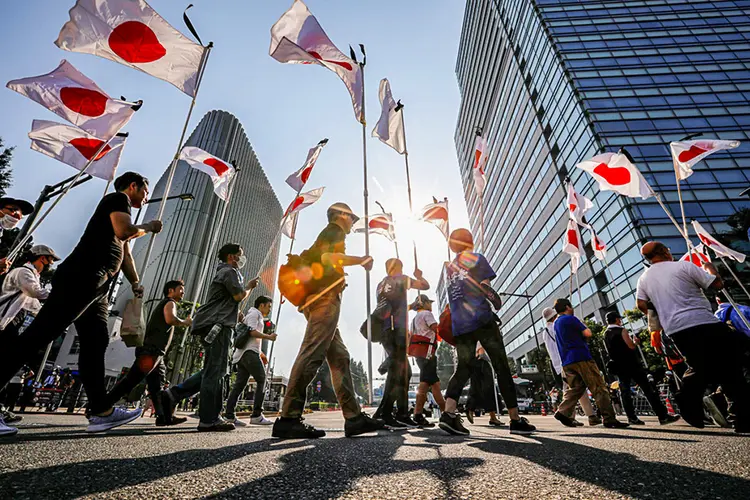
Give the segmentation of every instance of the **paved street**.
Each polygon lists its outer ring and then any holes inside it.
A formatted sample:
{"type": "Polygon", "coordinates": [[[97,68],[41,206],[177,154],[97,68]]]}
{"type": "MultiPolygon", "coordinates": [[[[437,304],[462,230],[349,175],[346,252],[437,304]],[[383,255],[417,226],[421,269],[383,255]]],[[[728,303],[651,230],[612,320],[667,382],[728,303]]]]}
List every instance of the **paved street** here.
{"type": "Polygon", "coordinates": [[[507,429],[488,428],[485,417],[468,426],[473,436],[464,439],[448,436],[437,428],[346,439],[343,434],[343,420],[339,412],[309,415],[309,422],[330,430],[326,438],[316,441],[281,441],[270,438],[271,429],[253,427],[222,434],[197,433],[194,420],[172,429],[156,428],[148,418],[103,435],[85,435],[82,416],[51,415],[26,415],[18,437],[0,439],[0,497],[17,499],[70,498],[273,498],[281,500],[297,498],[604,498],[750,499],[750,439],[719,428],[696,430],[683,425],[660,427],[653,418],[646,418],[648,425],[637,430],[616,431],[600,428],[563,429],[552,417],[530,417],[540,432],[531,438],[510,436],[507,429]]]}

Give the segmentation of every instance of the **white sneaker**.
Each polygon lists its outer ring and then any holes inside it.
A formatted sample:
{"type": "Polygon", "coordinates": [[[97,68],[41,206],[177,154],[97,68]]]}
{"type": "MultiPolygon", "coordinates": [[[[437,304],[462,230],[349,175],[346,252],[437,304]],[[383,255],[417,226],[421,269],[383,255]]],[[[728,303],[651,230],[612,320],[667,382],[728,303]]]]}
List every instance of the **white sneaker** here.
{"type": "Polygon", "coordinates": [[[253,417],[250,419],[250,423],[256,425],[271,425],[274,423],[273,422],[269,420],[261,413],[261,415],[257,417],[253,417]]]}
{"type": "Polygon", "coordinates": [[[0,418],[0,436],[12,436],[18,433],[18,429],[17,428],[6,425],[1,416],[0,418]]]}
{"type": "Polygon", "coordinates": [[[128,410],[123,408],[116,407],[109,416],[91,416],[89,420],[89,424],[86,431],[91,433],[96,432],[101,432],[106,431],[131,422],[137,419],[141,416],[143,410],[141,409],[128,410]]]}
{"type": "Polygon", "coordinates": [[[227,419],[225,420],[232,423],[237,427],[246,427],[250,425],[245,421],[239,419],[235,417],[234,419],[227,419]]]}

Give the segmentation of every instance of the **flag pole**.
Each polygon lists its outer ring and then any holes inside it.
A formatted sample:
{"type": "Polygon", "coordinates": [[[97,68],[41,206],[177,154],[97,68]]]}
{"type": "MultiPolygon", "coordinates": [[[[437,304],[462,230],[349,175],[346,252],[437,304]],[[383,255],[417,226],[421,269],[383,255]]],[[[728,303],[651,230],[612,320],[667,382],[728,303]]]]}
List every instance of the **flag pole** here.
{"type": "Polygon", "coordinates": [[[718,256],[724,265],[728,270],[748,297],[750,299],[750,293],[742,283],[740,279],[732,269],[729,264],[723,256],[719,255],[714,251],[715,255],[718,256]]]}
{"type": "MultiPolygon", "coordinates": [[[[410,215],[413,215],[413,209],[412,194],[410,178],[409,156],[406,139],[405,122],[403,108],[403,104],[400,104],[401,108],[399,110],[401,115],[404,146],[404,155],[406,175],[407,185],[407,190],[410,215]]],[[[414,265],[415,269],[418,269],[418,261],[416,243],[412,237],[414,257],[414,265]]],[[[397,257],[398,259],[398,250],[396,247],[397,257]]]]}
{"type": "Polygon", "coordinates": [[[446,230],[448,234],[447,243],[447,252],[448,262],[452,261],[451,260],[450,239],[450,226],[449,217],[450,211],[448,208],[448,198],[444,196],[444,201],[446,205],[447,216],[446,225],[446,230]]]}
{"type": "MultiPolygon", "coordinates": [[[[196,100],[201,84],[210,52],[213,47],[213,42],[210,42],[204,49],[198,70],[197,76],[196,87],[183,127],[177,149],[170,166],[167,181],[159,208],[157,214],[156,220],[161,220],[165,211],[166,203],[172,184],[178,162],[180,152],[182,148],[196,100]]],[[[150,256],[153,250],[156,235],[152,233],[150,237],[141,268],[141,281],[146,273],[150,256]]]]}
{"type": "Polygon", "coordinates": [[[483,198],[484,200],[483,194],[480,194],[479,199],[480,222],[481,226],[481,240],[482,254],[486,253],[485,242],[485,226],[484,207],[483,198]]]}
{"type": "MultiPolygon", "coordinates": [[[[615,282],[614,276],[609,266],[606,257],[603,261],[605,265],[606,272],[613,287],[617,299],[624,312],[625,308],[625,305],[618,288],[615,282]]],[[[642,360],[644,367],[648,369],[648,364],[646,360],[645,356],[639,343],[636,344],[642,360]]]]}
{"type": "Polygon", "coordinates": [[[577,271],[576,269],[575,276],[575,277],[577,292],[579,302],[579,306],[581,310],[581,314],[582,312],[582,303],[583,305],[580,285],[579,276],[577,271]]]}

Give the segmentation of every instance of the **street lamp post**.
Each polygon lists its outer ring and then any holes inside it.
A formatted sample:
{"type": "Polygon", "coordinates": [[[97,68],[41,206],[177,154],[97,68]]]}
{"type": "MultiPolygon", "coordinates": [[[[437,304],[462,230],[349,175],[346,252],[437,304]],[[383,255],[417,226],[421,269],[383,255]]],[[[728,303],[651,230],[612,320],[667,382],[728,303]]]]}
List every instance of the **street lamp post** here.
{"type": "MultiPolygon", "coordinates": [[[[502,292],[503,293],[498,292],[498,295],[503,296],[516,297],[521,298],[525,298],[527,303],[528,308],[530,317],[532,331],[533,333],[536,345],[537,351],[541,354],[540,344],[539,344],[537,332],[535,331],[534,324],[533,310],[531,305],[531,301],[532,295],[526,294],[518,294],[502,292]]],[[[542,379],[542,384],[545,391],[547,391],[546,376],[544,367],[544,363],[539,363],[539,367],[541,371],[542,379]]]]}

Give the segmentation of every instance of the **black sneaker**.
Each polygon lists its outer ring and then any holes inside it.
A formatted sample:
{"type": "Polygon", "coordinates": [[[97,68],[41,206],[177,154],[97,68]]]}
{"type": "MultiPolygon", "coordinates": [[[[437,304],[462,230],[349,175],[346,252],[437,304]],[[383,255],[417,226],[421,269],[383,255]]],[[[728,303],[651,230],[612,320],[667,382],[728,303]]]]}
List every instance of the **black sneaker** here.
{"type": "Polygon", "coordinates": [[[561,413],[559,411],[554,414],[554,418],[562,423],[564,426],[569,427],[577,427],[574,420],[561,413]]]}
{"type": "Polygon", "coordinates": [[[666,417],[662,418],[659,419],[660,425],[665,425],[673,423],[681,419],[680,415],[667,415],[666,417]]]}
{"type": "Polygon", "coordinates": [[[615,419],[616,420],[609,421],[605,421],[603,425],[604,425],[605,428],[622,429],[628,428],[630,425],[629,423],[623,422],[620,421],[615,419]]]}
{"type": "Polygon", "coordinates": [[[498,420],[491,420],[493,419],[489,420],[489,425],[495,427],[503,427],[506,425],[505,422],[498,420]]]}
{"type": "Polygon", "coordinates": [[[643,426],[647,425],[643,421],[636,417],[635,419],[628,419],[628,423],[631,425],[638,426],[643,426]]]}
{"type": "Polygon", "coordinates": [[[161,402],[162,410],[164,414],[168,419],[173,417],[176,408],[179,401],[174,397],[169,389],[165,389],[159,394],[161,402]]]}
{"type": "Polygon", "coordinates": [[[275,420],[272,432],[272,437],[286,439],[314,439],[326,436],[325,431],[317,429],[310,425],[303,423],[301,418],[288,418],[280,417],[275,420]]]}
{"type": "Polygon", "coordinates": [[[529,435],[536,431],[536,427],[530,424],[525,417],[520,417],[520,420],[511,420],[510,427],[510,433],[513,434],[525,435],[529,435]]]}
{"type": "Polygon", "coordinates": [[[395,415],[395,420],[410,429],[414,429],[419,427],[418,423],[413,420],[409,415],[395,415]]]}
{"type": "Polygon", "coordinates": [[[391,430],[405,430],[409,428],[406,425],[396,420],[393,415],[388,414],[377,420],[383,423],[384,428],[391,430]]]}
{"type": "MultiPolygon", "coordinates": [[[[588,420],[589,426],[595,426],[600,425],[602,424],[602,420],[599,416],[595,415],[590,415],[592,416],[588,416],[588,420]]],[[[581,426],[583,425],[581,422],[581,426]]]]}
{"type": "Polygon", "coordinates": [[[23,417],[16,414],[9,410],[4,410],[2,413],[2,417],[6,424],[16,423],[22,421],[23,417]]]}
{"type": "Polygon", "coordinates": [[[345,420],[345,437],[351,437],[367,433],[375,432],[384,429],[385,427],[384,423],[372,418],[362,411],[358,416],[345,420]]]}
{"type": "MultiPolygon", "coordinates": [[[[572,420],[574,427],[583,427],[584,425],[584,423],[579,421],[575,419],[572,420]]],[[[588,425],[592,425],[591,423],[588,425]]]]}
{"type": "Polygon", "coordinates": [[[462,417],[457,413],[452,415],[447,412],[443,412],[439,424],[440,428],[452,435],[467,436],[471,434],[462,424],[462,417]]]}
{"type": "Polygon", "coordinates": [[[465,413],[466,417],[469,422],[469,423],[474,424],[474,411],[472,410],[466,409],[465,413]]]}
{"type": "Polygon", "coordinates": [[[160,415],[156,417],[155,425],[158,427],[178,425],[184,423],[188,420],[186,417],[178,417],[172,416],[171,418],[164,416],[160,415]]]}
{"type": "Polygon", "coordinates": [[[420,428],[431,428],[435,427],[435,424],[427,420],[423,414],[419,413],[419,414],[415,415],[414,420],[420,428]]]}
{"type": "Polygon", "coordinates": [[[198,432],[226,432],[235,430],[235,427],[233,423],[220,419],[211,424],[204,424],[203,422],[199,423],[198,428],[198,432]]]}

